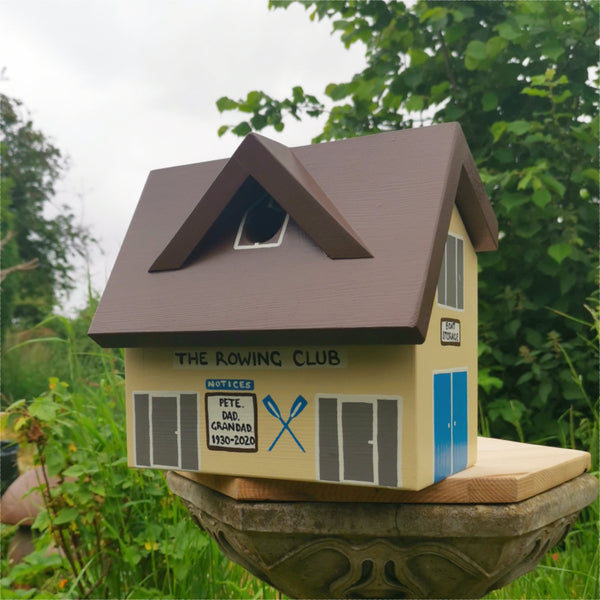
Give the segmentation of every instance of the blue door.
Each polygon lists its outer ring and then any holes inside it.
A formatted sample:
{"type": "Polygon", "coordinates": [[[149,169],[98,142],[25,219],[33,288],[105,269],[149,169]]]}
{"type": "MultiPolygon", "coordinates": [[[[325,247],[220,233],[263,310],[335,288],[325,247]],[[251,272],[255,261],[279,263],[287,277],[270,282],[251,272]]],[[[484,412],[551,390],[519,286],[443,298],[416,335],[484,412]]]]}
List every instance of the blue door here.
{"type": "Polygon", "coordinates": [[[467,370],[434,374],[433,380],[434,412],[434,480],[438,481],[454,473],[466,468],[468,455],[467,410],[467,370]]]}
{"type": "Polygon", "coordinates": [[[452,373],[440,373],[434,375],[434,447],[435,459],[434,480],[438,481],[448,476],[452,473],[452,373]]]}
{"type": "Polygon", "coordinates": [[[452,373],[452,417],[453,421],[452,434],[452,472],[455,473],[466,468],[468,459],[467,404],[467,372],[464,371],[452,373]]]}

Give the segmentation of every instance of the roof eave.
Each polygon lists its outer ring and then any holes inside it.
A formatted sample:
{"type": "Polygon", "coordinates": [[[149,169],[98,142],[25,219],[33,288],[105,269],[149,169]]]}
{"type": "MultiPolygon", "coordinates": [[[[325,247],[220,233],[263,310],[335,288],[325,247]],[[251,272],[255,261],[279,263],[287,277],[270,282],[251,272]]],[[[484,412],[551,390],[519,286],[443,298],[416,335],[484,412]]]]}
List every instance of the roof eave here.
{"type": "Polygon", "coordinates": [[[457,166],[460,170],[458,185],[455,198],[456,204],[473,246],[475,252],[492,251],[498,249],[498,223],[483,183],[463,132],[457,123],[457,137],[455,151],[457,166]]]}
{"type": "Polygon", "coordinates": [[[110,348],[121,347],[170,347],[193,346],[265,346],[316,345],[320,346],[343,345],[412,345],[424,343],[424,336],[418,327],[385,326],[381,327],[366,327],[292,330],[252,331],[213,331],[195,332],[191,331],[167,332],[123,332],[109,333],[90,330],[89,336],[102,347],[110,348]]]}

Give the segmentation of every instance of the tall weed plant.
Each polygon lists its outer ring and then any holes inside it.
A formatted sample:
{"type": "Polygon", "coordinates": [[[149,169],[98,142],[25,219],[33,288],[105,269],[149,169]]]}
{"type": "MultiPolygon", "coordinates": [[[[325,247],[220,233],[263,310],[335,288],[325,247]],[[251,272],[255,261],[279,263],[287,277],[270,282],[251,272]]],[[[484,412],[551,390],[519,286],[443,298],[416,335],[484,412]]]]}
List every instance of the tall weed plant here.
{"type": "Polygon", "coordinates": [[[77,353],[77,325],[65,319],[55,318],[44,323],[44,327],[61,328],[61,335],[47,337],[34,343],[63,348],[71,384],[54,377],[47,382],[45,391],[30,401],[20,399],[11,405],[4,416],[5,424],[17,434],[22,447],[31,448],[35,463],[43,467],[45,475],[40,487],[45,507],[37,516],[32,528],[37,535],[36,550],[20,564],[10,565],[3,551],[0,596],[14,598],[244,598],[275,597],[276,592],[223,557],[209,537],[194,524],[179,499],[170,493],[161,471],[129,469],[126,462],[125,409],[122,355],[116,353],[77,353]],[[100,376],[95,382],[86,376],[86,369],[100,376]]]}

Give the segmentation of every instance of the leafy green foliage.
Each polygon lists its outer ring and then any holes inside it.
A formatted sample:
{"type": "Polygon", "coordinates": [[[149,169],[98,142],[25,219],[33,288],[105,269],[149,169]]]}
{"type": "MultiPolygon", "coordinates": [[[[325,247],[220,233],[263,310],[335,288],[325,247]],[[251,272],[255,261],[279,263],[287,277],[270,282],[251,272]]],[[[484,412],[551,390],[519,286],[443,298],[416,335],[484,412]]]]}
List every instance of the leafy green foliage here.
{"type": "MultiPolygon", "coordinates": [[[[19,400],[9,407],[4,419],[6,425],[18,435],[22,449],[31,449],[36,463],[44,467],[47,477],[39,488],[45,504],[32,526],[38,536],[36,550],[17,565],[9,565],[3,556],[0,586],[2,597],[51,598],[210,598],[276,597],[273,590],[230,562],[217,551],[215,543],[194,524],[180,500],[169,492],[163,475],[160,471],[131,469],[126,465],[125,407],[121,355],[97,353],[94,358],[73,349],[82,349],[89,320],[84,317],[75,322],[56,317],[63,325],[65,370],[71,373],[72,386],[55,377],[50,379],[45,391],[29,401],[19,400]],[[57,484],[47,485],[54,476],[57,484]]],[[[34,341],[28,346],[45,345],[49,341],[34,341]]],[[[38,366],[31,361],[28,368],[34,369],[38,366]]]]}
{"type": "MultiPolygon", "coordinates": [[[[500,250],[480,255],[480,345],[482,430],[494,436],[560,443],[564,436],[563,426],[568,412],[577,429],[591,418],[585,396],[598,398],[598,362],[584,341],[588,337],[584,305],[598,284],[598,96],[597,73],[597,46],[599,34],[599,4],[595,2],[512,1],[508,2],[419,1],[411,7],[401,2],[330,1],[302,2],[312,19],[328,19],[346,47],[358,43],[364,47],[366,66],[349,81],[330,83],[325,89],[325,101],[301,91],[281,101],[257,90],[238,100],[221,97],[218,110],[248,113],[243,125],[225,125],[218,131],[221,135],[229,130],[240,135],[272,126],[281,131],[286,117],[328,116],[322,132],[312,141],[319,142],[432,123],[460,121],[500,223],[500,250]],[[581,372],[581,386],[575,385],[561,349],[566,350],[581,372]]],[[[271,0],[272,8],[286,8],[291,2],[271,0]]]]}
{"type": "Polygon", "coordinates": [[[88,231],[76,222],[76,217],[67,205],[60,206],[57,214],[49,218],[45,211],[55,195],[55,185],[67,165],[57,148],[35,127],[22,108],[21,102],[0,94],[0,147],[2,203],[2,240],[10,230],[15,234],[2,254],[2,268],[6,269],[16,264],[37,259],[38,265],[35,270],[11,274],[3,284],[2,305],[2,332],[14,318],[24,326],[30,326],[40,321],[52,311],[60,294],[73,288],[73,273],[72,256],[77,255],[85,256],[87,245],[93,241],[88,231]]]}

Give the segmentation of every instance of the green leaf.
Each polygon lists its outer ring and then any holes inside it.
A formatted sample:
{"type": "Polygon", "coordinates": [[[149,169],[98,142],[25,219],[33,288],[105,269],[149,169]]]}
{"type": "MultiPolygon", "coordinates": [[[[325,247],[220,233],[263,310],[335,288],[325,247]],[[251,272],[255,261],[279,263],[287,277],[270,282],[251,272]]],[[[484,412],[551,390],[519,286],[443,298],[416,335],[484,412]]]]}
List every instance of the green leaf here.
{"type": "Polygon", "coordinates": [[[8,412],[12,412],[26,405],[28,402],[24,399],[20,399],[10,404],[10,406],[5,410],[8,412]]]}
{"type": "Polygon", "coordinates": [[[351,23],[347,20],[341,19],[342,20],[337,20],[333,22],[333,30],[336,31],[345,31],[349,28],[350,24],[351,23]]]}
{"type": "Polygon", "coordinates": [[[510,132],[520,136],[530,131],[531,127],[530,122],[523,120],[518,120],[509,123],[507,129],[510,132]]]}
{"type": "Polygon", "coordinates": [[[447,18],[447,9],[441,6],[437,6],[430,9],[425,12],[421,17],[420,22],[422,23],[428,20],[435,23],[445,25],[447,18]]]}
{"type": "Polygon", "coordinates": [[[65,457],[66,445],[64,450],[60,447],[48,445],[46,449],[46,465],[49,476],[54,476],[60,473],[65,466],[66,459],[65,457]]]}
{"type": "Polygon", "coordinates": [[[494,151],[493,156],[502,164],[506,164],[513,163],[514,159],[514,155],[512,149],[508,147],[501,147],[497,149],[499,150],[494,151]]]}
{"type": "Polygon", "coordinates": [[[423,69],[410,68],[405,71],[404,76],[404,81],[409,88],[414,90],[422,83],[424,74],[423,69]]]}
{"type": "Polygon", "coordinates": [[[450,88],[450,84],[447,80],[439,84],[433,85],[430,90],[431,100],[435,103],[441,102],[446,97],[446,93],[450,88]]]}
{"type": "Polygon", "coordinates": [[[492,92],[485,92],[482,98],[482,107],[484,111],[488,112],[496,109],[498,104],[498,98],[496,94],[492,92]]]}
{"type": "Polygon", "coordinates": [[[517,187],[518,190],[524,190],[528,188],[535,173],[534,169],[529,168],[525,170],[523,177],[519,181],[517,187]]]}
{"type": "Polygon", "coordinates": [[[237,102],[225,96],[223,96],[216,101],[216,105],[219,111],[219,112],[223,112],[227,110],[235,110],[238,106],[237,102]]]}
{"type": "Polygon", "coordinates": [[[594,168],[588,168],[582,171],[582,175],[587,178],[591,181],[595,183],[597,183],[600,177],[600,173],[598,169],[594,168]]]}
{"type": "Polygon", "coordinates": [[[303,102],[305,97],[304,94],[303,88],[300,86],[296,86],[292,89],[293,99],[295,103],[299,103],[303,102]]]}
{"type": "Polygon", "coordinates": [[[473,17],[474,12],[472,7],[468,5],[463,3],[456,8],[450,11],[453,16],[454,20],[459,23],[466,19],[473,17]]]}
{"type": "Polygon", "coordinates": [[[419,112],[423,110],[424,102],[422,96],[415,95],[411,95],[407,101],[405,105],[407,110],[411,112],[419,112]]]}
{"type": "Polygon", "coordinates": [[[546,186],[550,188],[556,192],[558,196],[562,198],[565,194],[566,188],[563,184],[554,177],[548,173],[539,174],[539,178],[544,182],[546,186]]]}
{"type": "Polygon", "coordinates": [[[560,94],[553,97],[553,100],[555,104],[560,104],[572,96],[572,92],[568,89],[566,90],[560,94]]]}
{"type": "Polygon", "coordinates": [[[103,485],[96,483],[90,483],[89,488],[92,493],[102,497],[106,496],[106,489],[103,485]]]}
{"type": "Polygon", "coordinates": [[[63,525],[71,522],[77,519],[79,513],[77,509],[72,507],[67,507],[69,508],[64,508],[59,511],[56,517],[53,521],[53,525],[63,525]]]}
{"type": "Polygon", "coordinates": [[[267,124],[267,117],[263,115],[259,114],[255,114],[250,120],[251,125],[254,130],[260,130],[264,128],[267,124]]]}
{"type": "Polygon", "coordinates": [[[121,550],[125,561],[131,565],[136,565],[141,561],[142,555],[140,551],[137,546],[129,545],[125,545],[127,546],[122,546],[121,550]]]}
{"type": "Polygon", "coordinates": [[[500,121],[493,123],[489,130],[492,134],[494,142],[497,142],[502,136],[508,127],[508,123],[504,121],[500,121]]]}
{"type": "Polygon", "coordinates": [[[506,40],[498,36],[496,36],[487,40],[485,47],[486,54],[489,59],[494,59],[505,49],[508,44],[506,40]]]}
{"type": "Polygon", "coordinates": [[[549,191],[542,188],[535,191],[532,198],[534,204],[540,208],[544,208],[551,200],[551,195],[549,191]]]}
{"type": "Polygon", "coordinates": [[[449,103],[447,107],[445,108],[444,113],[446,120],[451,121],[457,121],[465,114],[465,110],[463,107],[453,104],[449,103]]]}
{"type": "Polygon", "coordinates": [[[550,41],[547,45],[542,46],[542,54],[553,60],[557,60],[565,52],[565,48],[559,44],[556,43],[556,41],[550,41]]]}
{"type": "Polygon", "coordinates": [[[542,226],[538,223],[534,221],[522,221],[517,223],[515,227],[515,233],[520,237],[527,239],[531,238],[538,234],[542,230],[542,226]]]}
{"type": "Polygon", "coordinates": [[[540,384],[538,390],[538,394],[542,403],[545,405],[552,391],[553,387],[551,381],[544,379],[540,384]]]}
{"type": "Polygon", "coordinates": [[[560,242],[549,247],[547,251],[548,255],[555,261],[560,265],[572,252],[572,246],[564,242],[560,242]]]}
{"type": "Polygon", "coordinates": [[[411,59],[410,63],[411,67],[421,65],[428,61],[430,57],[427,53],[422,50],[418,48],[410,48],[409,51],[409,55],[411,59]]]}
{"type": "Polygon", "coordinates": [[[244,136],[251,132],[253,130],[252,129],[249,123],[244,121],[240,123],[232,129],[232,133],[233,133],[239,136],[244,136]]]}
{"type": "Polygon", "coordinates": [[[251,112],[258,109],[260,107],[260,103],[263,97],[263,93],[258,91],[252,91],[247,94],[246,101],[248,112],[251,112]]]}
{"type": "Polygon", "coordinates": [[[533,377],[532,371],[528,371],[519,377],[517,381],[517,385],[523,385],[523,384],[528,382],[529,380],[530,382],[533,377]]]}
{"type": "Polygon", "coordinates": [[[548,87],[549,75],[551,81],[555,70],[549,70],[543,75],[536,75],[531,77],[531,83],[532,85],[548,87]]]}
{"type": "Polygon", "coordinates": [[[480,62],[486,59],[487,57],[486,47],[484,43],[478,40],[472,40],[467,46],[465,53],[465,56],[468,57],[474,61],[480,62]]]}
{"type": "Polygon", "coordinates": [[[575,273],[571,270],[566,269],[562,269],[560,273],[559,284],[560,290],[563,295],[568,293],[573,287],[577,282],[577,277],[575,273]]]}
{"type": "Polygon", "coordinates": [[[548,95],[548,91],[543,89],[527,87],[520,92],[523,94],[531,96],[543,97],[547,97],[548,95]]]}
{"type": "Polygon", "coordinates": [[[514,41],[520,38],[522,34],[520,30],[515,29],[510,23],[505,22],[497,26],[496,29],[502,38],[508,41],[514,41]]]}
{"type": "Polygon", "coordinates": [[[520,421],[522,417],[527,411],[526,407],[520,401],[514,400],[510,401],[505,399],[498,399],[488,404],[488,414],[490,419],[494,420],[499,416],[506,421],[513,424],[520,421]]]}
{"type": "Polygon", "coordinates": [[[29,413],[34,417],[44,422],[53,423],[56,417],[58,410],[57,404],[49,397],[41,397],[34,400],[29,409],[29,413]]]}
{"type": "Polygon", "coordinates": [[[509,193],[505,193],[501,198],[501,203],[506,209],[509,213],[516,208],[522,206],[528,202],[528,198],[525,194],[509,193]]]}
{"type": "Polygon", "coordinates": [[[503,381],[501,379],[490,374],[490,369],[488,368],[478,370],[478,384],[486,393],[490,393],[492,390],[497,389],[497,390],[502,389],[503,385],[503,381]]]}
{"type": "Polygon", "coordinates": [[[225,125],[221,125],[223,126],[219,127],[218,132],[217,130],[218,137],[221,137],[228,131],[229,127],[230,126],[225,125]]]}
{"type": "Polygon", "coordinates": [[[50,519],[47,510],[43,509],[37,515],[33,524],[32,525],[32,529],[44,532],[50,525],[50,519]]]}
{"type": "Polygon", "coordinates": [[[446,29],[445,34],[445,40],[447,45],[452,45],[464,38],[467,32],[467,28],[461,23],[455,22],[446,29]]]}
{"type": "Polygon", "coordinates": [[[87,473],[87,469],[83,465],[79,464],[75,464],[64,470],[63,475],[66,477],[72,477],[76,478],[86,473],[87,473]]]}
{"type": "Polygon", "coordinates": [[[340,100],[346,97],[348,94],[347,84],[341,83],[343,84],[334,84],[332,83],[327,86],[325,90],[326,95],[327,95],[333,100],[340,100]]]}

